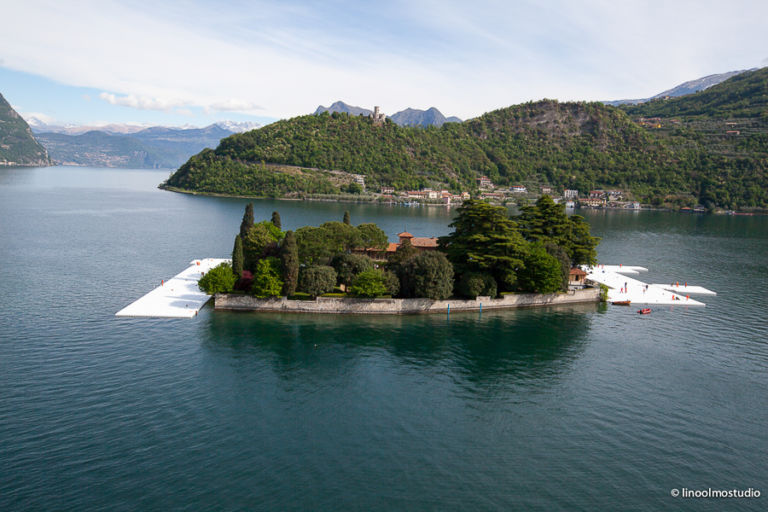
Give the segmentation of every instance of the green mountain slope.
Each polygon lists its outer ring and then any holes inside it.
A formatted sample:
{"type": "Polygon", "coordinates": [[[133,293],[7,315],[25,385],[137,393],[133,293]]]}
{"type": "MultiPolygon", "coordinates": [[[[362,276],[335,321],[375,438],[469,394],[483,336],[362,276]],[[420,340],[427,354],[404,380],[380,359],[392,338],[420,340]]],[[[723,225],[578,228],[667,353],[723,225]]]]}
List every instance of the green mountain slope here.
{"type": "Polygon", "coordinates": [[[655,100],[646,104],[621,107],[637,122],[643,125],[676,154],[685,155],[686,160],[693,163],[689,171],[693,174],[694,193],[702,204],[714,204],[730,207],[765,207],[768,202],[766,187],[768,183],[768,67],[754,71],[745,72],[706,90],[685,96],[666,100],[655,100]]]}
{"type": "Polygon", "coordinates": [[[0,166],[46,166],[51,165],[47,152],[35,139],[28,125],[0,94],[0,166]]]}
{"type": "MultiPolygon", "coordinates": [[[[168,187],[199,192],[263,196],[301,195],[307,193],[335,193],[344,188],[343,174],[333,170],[364,175],[370,189],[383,184],[401,189],[447,186],[455,191],[474,188],[475,178],[485,173],[497,184],[545,184],[560,188],[575,188],[584,191],[600,187],[626,189],[642,200],[659,204],[693,205],[697,202],[730,208],[768,206],[765,184],[767,138],[759,129],[754,136],[722,144],[723,136],[711,140],[692,126],[683,126],[680,120],[669,130],[648,127],[633,108],[652,108],[656,102],[623,110],[598,103],[562,103],[546,100],[497,110],[470,121],[423,129],[400,127],[389,121],[376,127],[369,118],[336,113],[297,117],[223,139],[215,151],[205,151],[191,158],[166,182],[168,187]]],[[[756,122],[762,99],[761,88],[744,84],[744,73],[706,91],[688,97],[688,101],[704,94],[728,96],[731,107],[720,101],[717,112],[738,111],[753,117],[742,119],[756,122]]],[[[700,107],[706,112],[714,108],[710,102],[700,107]]],[[[695,107],[682,105],[692,113],[695,107]]],[[[667,101],[685,102],[686,98],[667,101]]]]}

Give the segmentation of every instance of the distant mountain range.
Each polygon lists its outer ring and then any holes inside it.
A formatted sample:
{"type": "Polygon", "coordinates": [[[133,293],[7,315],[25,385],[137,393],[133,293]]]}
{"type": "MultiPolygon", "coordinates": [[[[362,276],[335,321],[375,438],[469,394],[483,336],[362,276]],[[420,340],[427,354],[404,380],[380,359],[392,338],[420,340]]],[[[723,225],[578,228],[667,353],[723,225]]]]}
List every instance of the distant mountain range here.
{"type": "Polygon", "coordinates": [[[56,163],[68,165],[133,168],[176,168],[186,161],[189,157],[208,147],[215,148],[222,138],[258,127],[257,123],[228,121],[216,123],[203,128],[189,127],[150,127],[127,124],[115,124],[97,127],[87,126],[52,126],[37,121],[33,127],[37,138],[56,163]]]}
{"type": "Polygon", "coordinates": [[[44,147],[36,141],[28,124],[11,106],[0,93],[0,166],[46,166],[51,165],[51,161],[44,147]]]}
{"type": "MultiPolygon", "coordinates": [[[[462,122],[462,120],[454,116],[446,118],[437,108],[432,107],[427,110],[423,110],[408,108],[404,110],[388,116],[394,123],[400,126],[410,126],[419,127],[434,126],[439,127],[448,122],[462,122]]],[[[330,107],[318,106],[314,113],[316,115],[325,112],[334,113],[332,112],[346,113],[353,116],[368,116],[372,114],[371,110],[360,107],[348,105],[342,101],[336,101],[330,107]]]]}
{"type": "Polygon", "coordinates": [[[742,70],[710,75],[685,82],[649,98],[637,99],[627,99],[602,102],[607,105],[616,106],[627,104],[638,104],[661,98],[682,96],[694,93],[708,88],[723,82],[734,76],[750,71],[754,71],[759,68],[754,68],[747,70],[742,70]]]}

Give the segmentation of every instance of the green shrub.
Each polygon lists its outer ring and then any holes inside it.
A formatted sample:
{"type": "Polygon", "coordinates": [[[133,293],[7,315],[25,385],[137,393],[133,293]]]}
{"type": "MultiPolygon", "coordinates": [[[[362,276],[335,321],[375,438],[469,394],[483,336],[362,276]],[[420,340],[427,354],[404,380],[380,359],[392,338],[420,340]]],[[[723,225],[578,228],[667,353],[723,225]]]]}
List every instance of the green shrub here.
{"type": "Polygon", "coordinates": [[[497,293],[497,284],[495,280],[490,274],[480,273],[466,273],[461,278],[457,284],[457,290],[460,295],[467,298],[474,299],[478,296],[485,296],[496,297],[497,293]]]}
{"type": "Polygon", "coordinates": [[[237,278],[229,263],[223,263],[205,273],[198,282],[199,289],[207,294],[212,295],[216,293],[226,293],[232,291],[237,278]]]}
{"type": "Polygon", "coordinates": [[[283,282],[280,278],[281,274],[281,264],[279,259],[272,257],[261,259],[257,264],[253,278],[253,282],[251,292],[258,297],[262,298],[280,296],[283,286],[283,282]]]}
{"type": "Polygon", "coordinates": [[[370,269],[362,272],[356,276],[350,290],[352,294],[357,297],[366,297],[371,298],[385,294],[389,291],[385,285],[382,271],[377,269],[370,269]]]}
{"type": "Polygon", "coordinates": [[[333,290],[335,286],[337,277],[334,269],[329,266],[318,266],[304,267],[300,272],[299,279],[299,287],[300,291],[307,293],[313,298],[333,290]]]}

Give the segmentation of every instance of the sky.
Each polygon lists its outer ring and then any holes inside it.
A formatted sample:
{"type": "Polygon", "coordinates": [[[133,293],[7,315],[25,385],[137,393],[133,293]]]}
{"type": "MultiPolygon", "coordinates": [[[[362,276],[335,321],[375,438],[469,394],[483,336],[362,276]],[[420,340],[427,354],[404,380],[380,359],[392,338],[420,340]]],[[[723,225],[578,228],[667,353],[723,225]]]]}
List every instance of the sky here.
{"type": "Polygon", "coordinates": [[[443,114],[467,119],[504,106],[545,98],[593,101],[649,97],[683,82],[711,74],[768,65],[768,1],[605,0],[337,1],[248,0],[143,2],[128,0],[77,1],[0,0],[3,24],[0,34],[0,92],[24,117],[35,116],[51,124],[85,124],[126,123],[203,126],[220,120],[266,122],[310,113],[337,100],[368,108],[378,105],[388,114],[404,109],[437,107],[443,114]]]}

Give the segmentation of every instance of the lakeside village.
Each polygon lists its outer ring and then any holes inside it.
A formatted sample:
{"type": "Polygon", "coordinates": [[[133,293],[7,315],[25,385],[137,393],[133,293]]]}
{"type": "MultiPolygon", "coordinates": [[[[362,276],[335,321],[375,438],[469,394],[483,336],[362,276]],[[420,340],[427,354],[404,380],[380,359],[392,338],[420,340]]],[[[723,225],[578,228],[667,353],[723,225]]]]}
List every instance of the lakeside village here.
{"type": "Polygon", "coordinates": [[[479,298],[515,301],[514,297],[546,297],[546,301],[522,305],[535,305],[547,303],[597,301],[601,290],[594,288],[586,290],[585,273],[579,265],[595,265],[599,239],[590,235],[589,225],[579,215],[567,216],[564,205],[555,203],[549,196],[542,196],[535,204],[522,207],[519,215],[510,217],[506,208],[478,200],[466,199],[459,208],[449,235],[438,238],[419,237],[407,232],[398,233],[399,242],[390,242],[383,230],[373,223],[353,225],[347,211],[342,221],[330,221],[317,226],[305,226],[293,231],[283,231],[279,212],[274,212],[270,221],[254,222],[252,204],[247,205],[239,231],[235,238],[231,263],[225,262],[206,272],[198,282],[200,290],[215,297],[215,309],[255,309],[251,307],[226,307],[247,300],[251,305],[278,300],[285,304],[331,297],[338,299],[424,299],[424,303],[454,299],[471,300],[479,298]],[[590,296],[588,300],[577,296],[581,291],[590,296]]]}
{"type": "MultiPolygon", "coordinates": [[[[478,191],[476,198],[495,204],[507,204],[511,202],[518,202],[522,199],[528,200],[540,196],[550,196],[555,203],[563,203],[567,209],[581,208],[631,209],[638,210],[643,207],[638,201],[630,200],[624,191],[615,189],[611,190],[592,190],[585,194],[580,194],[579,190],[571,189],[564,189],[561,194],[557,194],[553,187],[541,186],[539,191],[530,191],[525,185],[514,185],[506,188],[496,187],[488,176],[482,176],[476,179],[478,191]]],[[[383,202],[413,206],[422,204],[429,205],[437,205],[458,206],[472,197],[469,192],[464,191],[459,194],[454,194],[445,189],[437,190],[430,188],[424,188],[420,190],[398,191],[393,187],[381,187],[378,199],[383,202]]],[[[354,175],[355,182],[364,190],[365,186],[364,175],[354,175]]],[[[698,207],[694,211],[707,211],[702,207],[698,207]]]]}

